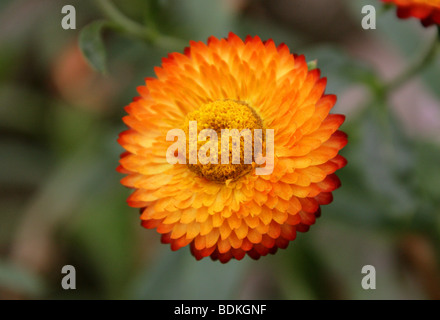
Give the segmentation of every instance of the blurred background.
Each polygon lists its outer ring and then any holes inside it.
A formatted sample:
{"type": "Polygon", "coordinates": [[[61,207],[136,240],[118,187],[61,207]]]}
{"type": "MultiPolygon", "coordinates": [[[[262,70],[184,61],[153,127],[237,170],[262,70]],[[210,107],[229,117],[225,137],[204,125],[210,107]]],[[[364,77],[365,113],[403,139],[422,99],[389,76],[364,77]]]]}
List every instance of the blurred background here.
{"type": "Polygon", "coordinates": [[[440,60],[438,54],[423,71],[405,82],[386,90],[384,85],[403,72],[427,50],[436,35],[437,27],[423,28],[417,19],[397,20],[394,9],[385,10],[379,0],[114,0],[109,8],[107,0],[1,0],[0,8],[0,299],[440,299],[440,60]],[[333,112],[346,114],[347,119],[342,128],[349,136],[349,143],[342,153],[349,163],[339,174],[343,186],[334,193],[334,202],[323,209],[321,217],[308,233],[302,234],[284,250],[256,261],[249,258],[224,264],[207,259],[197,262],[185,248],[175,253],[161,243],[159,234],[140,227],[138,210],[127,206],[126,199],[130,192],[118,182],[123,177],[115,171],[122,149],[116,142],[118,133],[126,129],[121,120],[125,113],[123,109],[137,93],[136,89],[170,51],[182,51],[190,39],[204,41],[211,35],[224,38],[230,30],[244,38],[248,34],[286,43],[293,53],[305,54],[307,60],[317,60],[323,76],[329,77],[327,92],[338,95],[338,102],[333,112]],[[95,50],[91,58],[104,74],[91,68],[79,50],[78,40],[81,29],[95,21],[122,18],[133,28],[102,28],[102,42],[89,43],[95,50]],[[369,3],[377,8],[377,30],[363,30],[361,8],[369,3]],[[374,265],[377,277],[376,290],[363,290],[361,285],[363,265],[374,265]],[[63,30],[61,9],[66,3],[76,7],[76,30],[63,30]],[[61,268],[69,264],[76,268],[76,290],[63,290],[61,268]],[[141,37],[135,32],[140,24],[154,31],[155,37],[141,37]]]}

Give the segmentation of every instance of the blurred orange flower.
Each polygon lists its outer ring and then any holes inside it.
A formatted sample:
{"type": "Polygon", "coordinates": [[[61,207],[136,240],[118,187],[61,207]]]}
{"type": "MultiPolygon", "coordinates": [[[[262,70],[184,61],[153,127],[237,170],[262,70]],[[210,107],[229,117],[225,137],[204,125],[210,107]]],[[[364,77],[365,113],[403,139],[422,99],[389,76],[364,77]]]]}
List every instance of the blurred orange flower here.
{"type": "Polygon", "coordinates": [[[382,0],[383,2],[390,3],[394,3],[397,7],[397,14],[399,18],[405,19],[411,17],[419,18],[424,26],[429,26],[435,24],[440,25],[440,0],[382,0]]]}
{"type": "Polygon", "coordinates": [[[52,82],[57,92],[62,98],[76,107],[84,108],[90,111],[106,111],[117,93],[119,89],[117,82],[109,77],[104,77],[98,74],[88,65],[81,52],[76,39],[61,49],[57,59],[54,60],[52,67],[52,82]]]}
{"type": "Polygon", "coordinates": [[[276,47],[272,39],[262,43],[259,37],[247,37],[245,41],[230,32],[228,39],[210,38],[207,43],[192,41],[183,54],[173,53],[163,60],[162,66],[155,68],[156,78],[146,78],[146,85],[138,87],[139,97],[126,107],[127,115],[123,119],[129,129],[121,134],[118,141],[128,151],[122,154],[118,171],[128,175],[121,180],[122,184],[135,190],[128,199],[129,206],[141,208],[142,226],[157,230],[162,236],[162,242],[171,244],[171,250],[177,250],[190,244],[192,254],[199,260],[207,256],[225,263],[232,258],[240,260],[247,254],[255,259],[286,247],[296,236],[296,232],[306,232],[320,214],[320,206],[332,202],[332,192],[341,185],[335,171],[345,166],[346,160],[338,153],[347,143],[347,136],[338,129],[345,119],[343,115],[329,114],[336,101],[335,95],[325,95],[326,78],[321,78],[319,69],[309,70],[304,56],[292,55],[285,44],[276,47]],[[167,163],[166,154],[171,142],[166,141],[167,131],[176,128],[185,128],[191,118],[207,123],[222,123],[222,128],[233,128],[236,123],[257,127],[274,129],[274,171],[268,175],[255,175],[255,165],[209,164],[209,169],[199,163],[194,165],[167,163]]]}

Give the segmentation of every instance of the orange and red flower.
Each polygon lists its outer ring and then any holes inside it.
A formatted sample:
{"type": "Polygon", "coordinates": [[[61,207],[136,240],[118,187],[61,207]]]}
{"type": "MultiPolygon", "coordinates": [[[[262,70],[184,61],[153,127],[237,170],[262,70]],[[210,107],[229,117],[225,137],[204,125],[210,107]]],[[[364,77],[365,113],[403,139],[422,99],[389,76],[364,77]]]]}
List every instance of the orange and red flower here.
{"type": "Polygon", "coordinates": [[[382,0],[383,2],[390,3],[394,3],[397,7],[397,14],[399,18],[405,19],[411,17],[419,18],[424,26],[429,26],[435,24],[440,25],[440,0],[382,0]]]}
{"type": "Polygon", "coordinates": [[[155,68],[156,78],[146,78],[146,85],[138,87],[139,96],[126,107],[127,115],[123,119],[129,129],[121,134],[118,141],[127,150],[121,157],[119,171],[128,175],[121,180],[122,184],[135,190],[128,199],[129,206],[141,208],[141,220],[144,227],[157,230],[162,236],[162,242],[171,244],[171,250],[177,250],[188,245],[197,260],[207,257],[225,262],[233,258],[241,260],[246,254],[255,259],[286,247],[296,236],[297,231],[305,233],[320,215],[322,205],[332,202],[332,192],[341,185],[334,172],[346,165],[346,160],[338,153],[347,143],[347,136],[338,129],[344,121],[344,115],[329,114],[336,101],[336,96],[325,94],[326,78],[321,78],[319,69],[309,70],[304,56],[291,54],[287,46],[283,44],[277,47],[271,39],[263,43],[258,37],[247,37],[245,41],[230,32],[229,38],[219,40],[212,36],[206,44],[202,42],[191,42],[184,54],[174,53],[163,59],[162,66],[155,68]],[[168,163],[166,153],[172,142],[166,141],[167,131],[176,128],[185,128],[191,118],[206,123],[215,123],[224,129],[240,125],[274,129],[274,169],[271,175],[255,175],[255,165],[212,165],[205,167],[199,163],[194,165],[168,163]]]}

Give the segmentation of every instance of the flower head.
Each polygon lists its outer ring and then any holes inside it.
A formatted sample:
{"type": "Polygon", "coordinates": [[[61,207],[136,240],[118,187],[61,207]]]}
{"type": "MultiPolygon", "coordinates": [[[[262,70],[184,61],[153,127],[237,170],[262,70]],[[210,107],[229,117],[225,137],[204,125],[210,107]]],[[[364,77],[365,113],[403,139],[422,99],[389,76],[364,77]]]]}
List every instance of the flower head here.
{"type": "Polygon", "coordinates": [[[121,134],[118,142],[128,151],[121,155],[119,171],[128,175],[121,180],[122,184],[135,190],[128,199],[129,206],[141,208],[141,220],[144,227],[157,230],[162,236],[162,242],[171,244],[171,250],[177,250],[190,244],[192,254],[199,260],[207,256],[225,263],[232,258],[240,260],[247,254],[255,259],[286,247],[296,236],[297,231],[305,233],[320,215],[320,206],[332,202],[332,192],[341,185],[334,172],[346,165],[346,160],[337,153],[347,144],[347,136],[338,130],[345,116],[329,113],[336,100],[335,95],[325,95],[326,79],[320,77],[319,69],[309,70],[304,56],[292,55],[285,44],[276,47],[272,40],[263,42],[257,37],[247,37],[245,41],[230,32],[228,39],[209,38],[208,43],[192,42],[183,54],[173,53],[163,59],[161,67],[155,68],[156,77],[146,79],[146,85],[138,87],[139,96],[126,107],[127,115],[123,119],[129,129],[121,134]],[[223,133],[235,129],[250,133],[249,145],[244,137],[229,145],[223,145],[223,133]],[[174,152],[172,146],[175,141],[166,137],[171,130],[177,130],[185,139],[174,152]],[[256,151],[258,144],[266,158],[266,169],[272,154],[272,169],[258,172],[265,167],[258,159],[256,151]],[[207,162],[197,157],[209,143],[208,159],[227,160],[220,163],[207,162]],[[217,141],[212,134],[209,139],[199,141],[204,129],[210,129],[222,136],[217,141]],[[245,162],[249,150],[256,152],[250,161],[245,162]],[[175,156],[175,161],[170,164],[169,156],[175,156]],[[183,154],[176,154],[180,147],[183,154]],[[262,132],[258,139],[256,132],[262,132]]]}
{"type": "Polygon", "coordinates": [[[394,3],[397,7],[397,14],[399,18],[405,19],[411,17],[419,18],[424,26],[429,26],[435,24],[440,25],[440,0],[382,0],[383,2],[390,3],[394,3]]]}

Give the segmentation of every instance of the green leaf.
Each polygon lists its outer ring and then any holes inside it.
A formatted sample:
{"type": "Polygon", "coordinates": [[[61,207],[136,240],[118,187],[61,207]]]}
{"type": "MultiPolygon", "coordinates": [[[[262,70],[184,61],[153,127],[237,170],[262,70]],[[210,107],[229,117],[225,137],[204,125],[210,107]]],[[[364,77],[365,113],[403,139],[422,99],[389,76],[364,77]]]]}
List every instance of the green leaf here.
{"type": "Polygon", "coordinates": [[[320,299],[333,299],[333,284],[329,282],[333,277],[332,271],[327,269],[327,265],[322,256],[316,249],[310,238],[300,237],[284,252],[278,255],[280,262],[275,268],[276,277],[282,291],[286,299],[297,299],[301,300],[320,299]]]}
{"type": "Polygon", "coordinates": [[[161,246],[162,254],[156,259],[154,264],[150,265],[133,283],[131,291],[133,299],[186,299],[188,300],[199,299],[213,300],[236,299],[239,292],[239,288],[251,265],[256,265],[256,261],[252,261],[248,258],[241,261],[231,261],[224,265],[217,261],[212,261],[209,259],[205,259],[198,261],[191,255],[188,248],[173,252],[167,248],[161,246]]]}
{"type": "Polygon", "coordinates": [[[136,232],[140,227],[135,213],[127,208],[125,200],[127,194],[122,192],[118,182],[121,177],[115,172],[109,174],[102,182],[102,186],[95,191],[93,197],[84,202],[70,227],[69,242],[73,246],[69,251],[81,261],[98,285],[93,288],[104,290],[95,292],[109,299],[123,299],[126,285],[133,274],[136,263],[136,232]]]}
{"type": "Polygon", "coordinates": [[[436,144],[422,141],[416,143],[415,150],[417,165],[415,168],[415,173],[414,177],[417,188],[422,192],[424,200],[434,203],[438,206],[440,202],[440,168],[438,164],[440,163],[440,147],[436,144]]]}
{"type": "Polygon", "coordinates": [[[84,56],[90,65],[96,70],[104,74],[106,73],[106,52],[104,43],[102,37],[102,32],[104,28],[109,26],[109,22],[105,21],[95,21],[83,28],[80,34],[79,38],[79,42],[80,48],[84,56]]]}
{"type": "Polygon", "coordinates": [[[359,124],[359,142],[351,147],[353,153],[350,158],[354,168],[362,173],[362,180],[370,191],[372,196],[371,200],[380,203],[383,208],[387,211],[386,216],[393,219],[402,219],[409,218],[416,208],[416,203],[411,189],[408,184],[408,175],[412,173],[414,168],[414,161],[410,143],[398,124],[387,111],[388,105],[379,106],[379,101],[374,108],[369,108],[359,124]]]}

